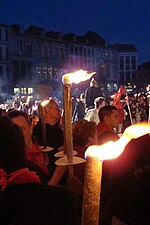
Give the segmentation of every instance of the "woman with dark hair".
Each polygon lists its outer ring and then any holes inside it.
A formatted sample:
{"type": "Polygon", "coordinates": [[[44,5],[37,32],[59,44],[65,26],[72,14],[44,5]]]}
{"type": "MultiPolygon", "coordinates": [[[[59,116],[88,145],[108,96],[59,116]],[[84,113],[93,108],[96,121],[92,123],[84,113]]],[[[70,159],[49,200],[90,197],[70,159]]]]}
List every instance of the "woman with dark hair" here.
{"type": "MultiPolygon", "coordinates": [[[[74,150],[77,151],[77,157],[86,158],[84,157],[85,151],[90,145],[94,145],[98,143],[97,132],[96,127],[96,123],[92,121],[89,122],[89,121],[83,119],[79,121],[78,121],[73,124],[73,142],[74,150]]],[[[74,165],[74,175],[81,183],[81,192],[83,187],[84,182],[85,168],[85,163],[79,163],[81,164],[74,165]]]]}
{"type": "Polygon", "coordinates": [[[29,117],[25,112],[16,110],[13,110],[8,113],[9,118],[16,124],[21,128],[24,138],[26,147],[26,151],[27,165],[29,169],[34,171],[38,174],[40,178],[43,183],[47,183],[48,182],[50,178],[48,169],[41,150],[37,145],[33,144],[32,139],[32,131],[29,117]]]}
{"type": "Polygon", "coordinates": [[[16,224],[35,225],[51,225],[49,224],[58,225],[69,224],[76,225],[80,225],[81,211],[81,202],[82,200],[80,195],[70,192],[63,188],[57,186],[45,185],[40,184],[40,180],[36,173],[29,170],[26,165],[25,142],[21,131],[19,127],[13,123],[6,117],[0,116],[0,184],[0,223],[4,225],[16,224]]]}

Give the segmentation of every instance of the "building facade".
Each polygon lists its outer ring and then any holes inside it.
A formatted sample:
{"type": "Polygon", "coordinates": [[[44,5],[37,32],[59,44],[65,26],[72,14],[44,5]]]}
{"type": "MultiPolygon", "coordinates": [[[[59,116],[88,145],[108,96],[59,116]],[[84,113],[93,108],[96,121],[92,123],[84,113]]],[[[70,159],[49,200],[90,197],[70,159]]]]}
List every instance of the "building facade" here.
{"type": "MultiPolygon", "coordinates": [[[[61,78],[64,73],[73,72],[80,69],[86,70],[90,72],[96,71],[95,78],[104,92],[114,91],[117,90],[120,84],[125,85],[130,82],[135,81],[136,74],[137,52],[134,46],[126,46],[126,51],[122,50],[121,45],[108,45],[105,40],[95,32],[87,32],[84,36],[79,36],[72,33],[64,35],[58,32],[47,32],[42,28],[31,26],[28,29],[24,30],[21,25],[8,25],[0,24],[0,92],[6,92],[18,98],[26,99],[27,96],[38,99],[44,98],[46,94],[49,96],[53,93],[61,94],[61,78]]],[[[87,83],[84,84],[78,90],[82,89],[83,92],[86,87],[87,83]]]]}
{"type": "Polygon", "coordinates": [[[115,44],[110,46],[117,51],[118,59],[118,72],[120,83],[120,85],[123,85],[127,90],[131,91],[137,88],[137,51],[134,45],[124,44],[115,44]]]}

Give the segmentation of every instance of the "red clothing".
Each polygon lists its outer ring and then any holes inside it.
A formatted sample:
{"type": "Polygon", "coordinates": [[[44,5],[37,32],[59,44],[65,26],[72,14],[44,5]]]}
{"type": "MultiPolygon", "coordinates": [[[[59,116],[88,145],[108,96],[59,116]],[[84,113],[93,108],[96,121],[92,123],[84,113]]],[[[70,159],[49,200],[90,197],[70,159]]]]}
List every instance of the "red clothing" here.
{"type": "Polygon", "coordinates": [[[98,126],[97,124],[98,139],[99,144],[103,144],[109,141],[115,141],[119,139],[119,136],[114,132],[113,128],[112,128],[103,122],[99,122],[98,126]]]}
{"type": "Polygon", "coordinates": [[[120,100],[121,96],[124,95],[125,95],[125,91],[123,86],[120,86],[120,87],[117,93],[115,93],[114,97],[113,106],[117,107],[119,113],[120,119],[120,123],[123,123],[124,119],[124,115],[123,104],[120,100]]]}
{"type": "Polygon", "coordinates": [[[114,132],[114,130],[109,126],[103,122],[99,122],[96,128],[97,128],[98,135],[100,135],[107,131],[111,131],[114,132]]]}
{"type": "Polygon", "coordinates": [[[26,147],[26,154],[27,160],[31,161],[32,162],[40,168],[42,169],[45,174],[48,174],[49,172],[44,159],[43,154],[39,146],[34,144],[33,143],[32,148],[30,148],[26,147]]]}
{"type": "Polygon", "coordinates": [[[2,169],[0,169],[0,181],[1,191],[5,190],[10,184],[22,184],[26,183],[31,182],[41,183],[40,179],[35,172],[32,171],[32,172],[27,168],[22,168],[22,169],[15,171],[9,174],[5,174],[7,173],[2,169]]]}

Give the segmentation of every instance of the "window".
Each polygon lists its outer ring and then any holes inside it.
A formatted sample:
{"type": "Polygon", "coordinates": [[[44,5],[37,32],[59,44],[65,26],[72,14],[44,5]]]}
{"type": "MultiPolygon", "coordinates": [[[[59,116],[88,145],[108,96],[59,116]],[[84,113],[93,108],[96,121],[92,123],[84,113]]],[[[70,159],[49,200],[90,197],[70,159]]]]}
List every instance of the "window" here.
{"type": "Polygon", "coordinates": [[[33,92],[33,88],[28,88],[28,94],[32,94],[33,92]]]}
{"type": "Polygon", "coordinates": [[[78,49],[79,48],[75,47],[75,54],[78,55],[78,49]]]}
{"type": "Polygon", "coordinates": [[[21,61],[20,65],[21,77],[23,79],[27,78],[26,77],[26,62],[25,61],[21,61]]]}
{"type": "Polygon", "coordinates": [[[136,57],[134,56],[131,57],[132,69],[135,70],[136,70],[136,57]]]}
{"type": "Polygon", "coordinates": [[[82,47],[79,47],[79,54],[82,55],[82,47]]]}
{"type": "Polygon", "coordinates": [[[48,78],[51,79],[52,79],[53,75],[53,67],[50,66],[48,69],[48,78]]]}
{"type": "Polygon", "coordinates": [[[26,45],[26,52],[27,56],[32,56],[32,43],[31,42],[27,42],[26,45]]]}
{"type": "Polygon", "coordinates": [[[120,64],[124,64],[124,57],[122,56],[120,56],[120,64]]]}
{"type": "Polygon", "coordinates": [[[84,48],[83,52],[84,50],[84,56],[86,56],[86,48],[84,48]]]}
{"type": "Polygon", "coordinates": [[[107,83],[107,90],[110,91],[111,89],[111,84],[109,83],[107,83]]]}
{"type": "Polygon", "coordinates": [[[19,81],[19,62],[18,61],[14,61],[13,63],[14,67],[14,81],[17,82],[19,81]]]}
{"type": "Polygon", "coordinates": [[[124,64],[120,64],[120,70],[124,70],[124,64]]]}
{"type": "Polygon", "coordinates": [[[136,72],[134,72],[136,71],[132,72],[132,81],[134,81],[135,83],[136,79],[136,72]]]}
{"type": "Polygon", "coordinates": [[[126,64],[130,64],[130,57],[128,56],[126,56],[126,64]]]}
{"type": "Polygon", "coordinates": [[[7,78],[9,81],[9,67],[7,65],[7,78]]]}
{"type": "Polygon", "coordinates": [[[126,73],[126,81],[127,83],[130,82],[130,72],[128,70],[126,73]]]}
{"type": "Polygon", "coordinates": [[[14,88],[14,94],[18,94],[17,93],[19,94],[20,92],[20,88],[14,88]]]}
{"type": "Polygon", "coordinates": [[[124,72],[122,70],[120,73],[120,82],[123,83],[124,83],[124,72]]]}
{"type": "Polygon", "coordinates": [[[33,69],[33,63],[31,62],[27,62],[27,74],[28,78],[31,78],[33,74],[32,67],[33,69]]]}
{"type": "Polygon", "coordinates": [[[39,71],[41,70],[40,67],[41,66],[36,66],[36,76],[39,77],[40,77],[41,72],[39,71]]]}
{"type": "Polygon", "coordinates": [[[90,56],[90,49],[88,49],[88,56],[90,56]]]}
{"type": "Polygon", "coordinates": [[[114,90],[117,90],[118,88],[118,87],[116,83],[114,83],[113,86],[114,86],[114,90]]]}
{"type": "Polygon", "coordinates": [[[52,48],[51,45],[48,49],[48,58],[52,57],[52,48]]]}
{"type": "Polygon", "coordinates": [[[27,89],[25,88],[21,88],[21,94],[27,94],[27,89]]]}
{"type": "Polygon", "coordinates": [[[124,70],[124,57],[122,55],[120,58],[120,70],[124,70]]]}
{"type": "Polygon", "coordinates": [[[73,46],[70,46],[70,52],[73,53],[73,46]]]}

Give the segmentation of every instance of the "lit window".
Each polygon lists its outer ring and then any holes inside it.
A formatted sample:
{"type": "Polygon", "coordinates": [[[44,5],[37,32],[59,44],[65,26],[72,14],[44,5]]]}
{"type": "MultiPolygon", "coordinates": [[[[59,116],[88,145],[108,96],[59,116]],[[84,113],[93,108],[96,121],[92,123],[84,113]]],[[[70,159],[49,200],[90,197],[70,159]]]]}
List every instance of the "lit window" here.
{"type": "Polygon", "coordinates": [[[14,94],[18,94],[17,93],[19,94],[20,93],[20,89],[18,88],[14,88],[14,94]]]}
{"type": "Polygon", "coordinates": [[[107,83],[107,90],[110,91],[111,89],[111,84],[109,83],[107,83]]]}
{"type": "Polygon", "coordinates": [[[28,94],[32,94],[33,92],[33,88],[28,88],[28,94]]]}
{"type": "Polygon", "coordinates": [[[118,88],[116,83],[114,83],[114,89],[117,90],[118,88]]]}
{"type": "Polygon", "coordinates": [[[27,93],[26,88],[21,88],[21,92],[22,94],[26,94],[27,93]]]}

